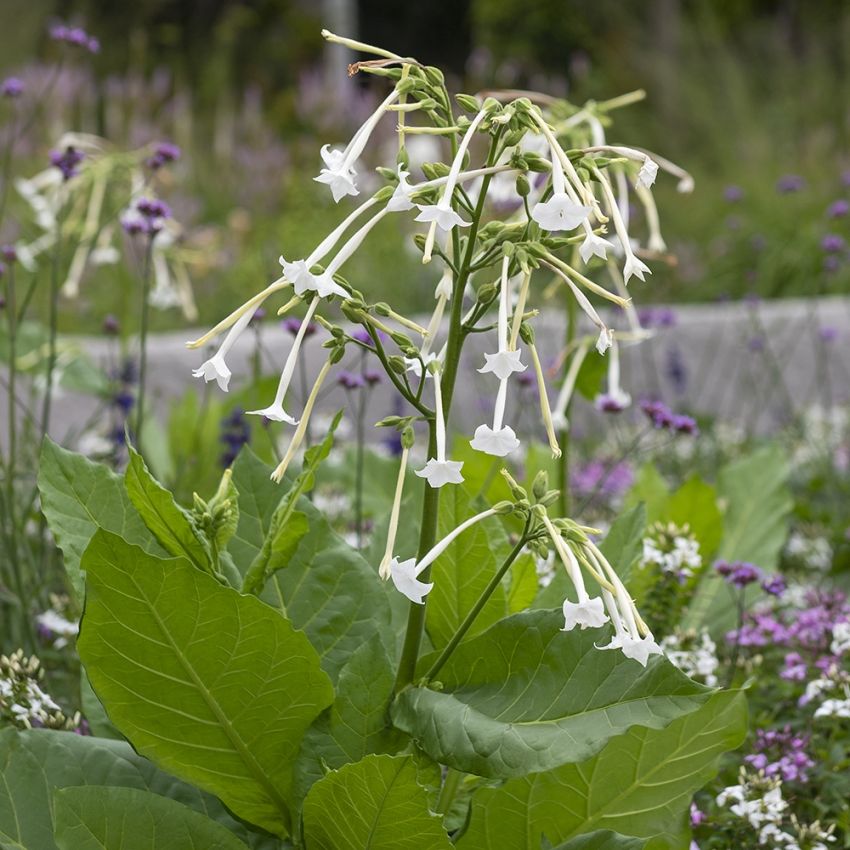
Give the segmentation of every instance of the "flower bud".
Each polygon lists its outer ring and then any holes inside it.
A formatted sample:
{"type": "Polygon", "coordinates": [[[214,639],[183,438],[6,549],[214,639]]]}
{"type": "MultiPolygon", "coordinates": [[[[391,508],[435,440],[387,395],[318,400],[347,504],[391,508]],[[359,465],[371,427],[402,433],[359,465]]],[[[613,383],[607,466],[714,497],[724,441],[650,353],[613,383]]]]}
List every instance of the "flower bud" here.
{"type": "Polygon", "coordinates": [[[410,93],[421,86],[421,82],[416,78],[408,75],[407,77],[399,81],[396,86],[396,89],[402,96],[410,93]]]}
{"type": "Polygon", "coordinates": [[[403,374],[406,372],[407,366],[403,357],[398,355],[393,355],[388,358],[389,367],[397,374],[403,374]]]}
{"type": "Polygon", "coordinates": [[[497,515],[506,515],[511,513],[514,509],[514,504],[508,501],[502,501],[494,505],[493,509],[497,515]]]}
{"type": "Polygon", "coordinates": [[[558,501],[560,494],[560,490],[548,490],[538,501],[538,503],[547,507],[554,504],[558,501]]]}
{"type": "Polygon", "coordinates": [[[387,202],[393,195],[395,190],[393,186],[383,186],[374,195],[375,200],[379,203],[387,202]]]}
{"type": "Polygon", "coordinates": [[[401,417],[396,415],[392,415],[384,418],[376,423],[375,427],[395,427],[403,421],[401,417]]]}
{"type": "Polygon", "coordinates": [[[330,363],[334,365],[340,362],[344,358],[345,352],[345,346],[336,346],[332,351],[329,358],[330,363]]]}
{"type": "Polygon", "coordinates": [[[518,174],[516,180],[516,191],[519,196],[523,198],[527,197],[530,194],[531,188],[530,182],[525,174],[518,174]]]}
{"type": "Polygon", "coordinates": [[[425,76],[428,82],[437,86],[444,86],[445,78],[442,71],[438,68],[431,66],[426,66],[424,69],[425,76]]]}
{"type": "Polygon", "coordinates": [[[518,483],[504,467],[501,472],[507,483],[513,497],[518,500],[527,500],[528,495],[526,490],[518,484],[518,483]]]}
{"type": "Polygon", "coordinates": [[[528,345],[533,345],[535,341],[535,336],[533,328],[527,322],[522,322],[520,326],[520,335],[523,341],[528,345]]]}
{"type": "Polygon", "coordinates": [[[424,174],[429,180],[433,180],[443,177],[447,177],[450,171],[450,166],[441,162],[435,162],[433,163],[423,163],[421,167],[424,174]]]}
{"type": "Polygon", "coordinates": [[[499,101],[492,97],[487,97],[484,102],[483,106],[483,110],[491,114],[495,112],[501,111],[502,105],[499,101]]]}
{"type": "Polygon", "coordinates": [[[380,302],[373,305],[373,309],[376,314],[380,316],[386,317],[390,315],[391,309],[386,302],[380,302]]]}
{"type": "Polygon", "coordinates": [[[548,489],[548,473],[544,470],[539,470],[535,477],[532,486],[532,493],[538,501],[545,495],[548,489]]]}
{"type": "Polygon", "coordinates": [[[395,344],[399,346],[399,348],[411,348],[413,345],[411,339],[401,332],[396,331],[391,334],[391,338],[395,344]]]}
{"type": "Polygon", "coordinates": [[[401,436],[401,444],[404,449],[410,449],[413,447],[415,440],[415,433],[413,428],[411,425],[407,425],[403,430],[401,436]]]}
{"type": "Polygon", "coordinates": [[[479,101],[474,97],[467,94],[460,93],[455,95],[455,99],[461,108],[470,113],[477,113],[481,107],[479,101]]]}
{"type": "Polygon", "coordinates": [[[491,301],[496,297],[497,291],[496,286],[492,283],[485,283],[477,290],[476,297],[478,302],[483,303],[491,301]]]}

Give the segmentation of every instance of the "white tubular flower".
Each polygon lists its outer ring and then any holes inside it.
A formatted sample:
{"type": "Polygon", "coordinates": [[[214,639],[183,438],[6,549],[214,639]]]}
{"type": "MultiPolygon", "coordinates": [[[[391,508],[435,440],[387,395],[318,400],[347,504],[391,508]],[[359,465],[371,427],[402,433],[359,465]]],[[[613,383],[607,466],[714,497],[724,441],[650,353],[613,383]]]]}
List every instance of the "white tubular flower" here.
{"type": "Polygon", "coordinates": [[[565,430],[569,427],[566,412],[573,394],[579,372],[591,345],[586,339],[580,343],[573,356],[566,374],[553,410],[552,415],[554,425],[557,430],[565,430]]]}
{"type": "Polygon", "coordinates": [[[399,166],[398,173],[398,184],[386,207],[391,211],[396,212],[401,212],[408,211],[414,208],[415,204],[411,201],[410,196],[416,187],[409,184],[407,180],[410,174],[399,166]]]}
{"type": "Polygon", "coordinates": [[[649,231],[647,246],[649,250],[661,253],[666,252],[667,248],[666,243],[662,236],[660,229],[660,222],[656,205],[652,193],[641,185],[636,186],[636,193],[644,209],[649,231]]]}
{"type": "Polygon", "coordinates": [[[311,319],[319,303],[319,298],[314,298],[311,303],[304,318],[301,323],[292,346],[287,357],[281,376],[273,403],[269,406],[263,409],[247,411],[249,414],[262,416],[275,421],[283,421],[293,425],[298,425],[298,421],[288,414],[283,407],[283,401],[289,388],[301,346],[311,319]]]}
{"type": "Polygon", "coordinates": [[[439,354],[426,351],[425,348],[428,344],[429,340],[427,340],[421,352],[421,358],[405,358],[405,363],[407,371],[418,377],[422,377],[422,364],[424,361],[425,369],[425,378],[433,378],[433,374],[428,367],[432,362],[440,362],[441,358],[439,354]]]}
{"type": "Polygon", "coordinates": [[[454,159],[440,199],[436,205],[417,205],[420,212],[415,220],[430,223],[423,254],[423,263],[430,262],[436,230],[437,226],[443,231],[448,231],[457,226],[468,226],[470,223],[463,220],[451,207],[452,198],[460,173],[461,166],[468,147],[473,136],[486,114],[482,109],[472,121],[463,138],[454,159]]]}
{"type": "Polygon", "coordinates": [[[282,460],[269,477],[278,484],[283,478],[289,465],[294,457],[303,440],[314,405],[325,379],[333,364],[330,357],[322,367],[306,402],[303,413],[296,430],[292,437],[286,452],[282,460]]]}
{"type": "Polygon", "coordinates": [[[635,186],[649,189],[655,182],[659,167],[649,156],[646,156],[640,169],[635,186]]]}
{"type": "Polygon", "coordinates": [[[644,274],[651,274],[651,270],[634,255],[626,226],[617,202],[607,178],[598,168],[594,167],[593,171],[601,185],[614,222],[615,229],[625,258],[623,273],[624,279],[627,285],[630,277],[635,276],[644,281],[644,274]]]}
{"type": "Polygon", "coordinates": [[[512,428],[503,425],[503,420],[507,393],[508,377],[501,379],[494,410],[493,427],[483,424],[478,427],[470,444],[473,449],[498,457],[505,457],[520,446],[520,442],[512,428]]]}
{"type": "Polygon", "coordinates": [[[620,387],[620,373],[619,346],[616,340],[612,338],[609,357],[607,381],[607,393],[597,395],[594,403],[597,409],[609,412],[620,412],[631,404],[631,396],[620,387]]]}
{"type": "Polygon", "coordinates": [[[390,518],[388,529],[385,553],[379,566],[379,576],[386,581],[391,575],[391,564],[394,559],[392,555],[395,546],[405,477],[409,453],[409,447],[404,443],[405,439],[402,435],[402,452],[390,518]]]}
{"type": "Polygon", "coordinates": [[[586,236],[579,248],[579,254],[583,262],[586,264],[590,261],[591,257],[595,256],[603,260],[607,259],[607,250],[614,250],[614,245],[608,240],[594,233],[588,221],[585,219],[582,223],[586,236]]]}
{"type": "Polygon", "coordinates": [[[463,532],[480,521],[496,514],[495,509],[488,509],[468,519],[460,524],[441,540],[417,563],[414,558],[399,562],[397,558],[392,558],[389,565],[390,574],[397,589],[413,602],[422,604],[425,596],[433,587],[433,583],[420,582],[418,578],[448,547],[463,532]]]}
{"type": "Polygon", "coordinates": [[[552,232],[569,231],[574,229],[587,220],[592,208],[580,204],[578,198],[572,188],[567,186],[562,164],[558,151],[553,146],[551,150],[552,172],[552,183],[553,193],[549,201],[537,203],[532,211],[532,218],[545,230],[552,232]]]}
{"type": "Polygon", "coordinates": [[[91,250],[98,231],[98,227],[106,189],[106,178],[98,177],[94,182],[90,195],[81,235],[66,277],[61,289],[62,295],[69,298],[77,297],[79,293],[79,285],[86,267],[91,258],[91,250]]]}
{"type": "Polygon", "coordinates": [[[534,343],[533,338],[529,345],[537,382],[538,396],[542,418],[546,432],[550,450],[554,458],[560,458],[562,454],[555,431],[545,383],[545,378],[539,356],[534,343]]]}
{"type": "Polygon", "coordinates": [[[206,383],[216,380],[220,389],[227,393],[232,372],[225,362],[225,357],[238,338],[248,325],[253,317],[253,310],[247,310],[235,323],[228,333],[219,349],[214,356],[206,361],[192,373],[194,377],[203,378],[206,383]]]}
{"type": "Polygon", "coordinates": [[[485,354],[485,365],[479,369],[479,373],[494,373],[501,381],[505,381],[515,372],[524,372],[527,367],[520,362],[521,352],[517,350],[510,350],[508,343],[508,317],[510,297],[510,281],[508,273],[511,258],[504,256],[502,265],[500,285],[500,294],[498,318],[497,324],[498,350],[496,354],[485,354]]]}
{"type": "Polygon", "coordinates": [[[437,457],[428,460],[424,468],[415,471],[416,475],[426,479],[431,487],[438,488],[448,484],[461,484],[464,479],[461,473],[463,462],[451,461],[446,459],[446,437],[440,380],[440,370],[438,367],[433,373],[433,380],[435,396],[436,439],[437,457]]]}
{"type": "Polygon", "coordinates": [[[356,133],[343,151],[324,145],[320,151],[325,166],[314,180],[329,185],[335,202],[339,202],[344,196],[360,194],[355,181],[356,173],[354,166],[364,149],[374,128],[387,109],[399,96],[398,91],[394,89],[356,133]]]}
{"type": "Polygon", "coordinates": [[[387,566],[395,588],[411,601],[417,604],[424,604],[424,598],[433,588],[434,584],[421,582],[417,578],[418,573],[415,559],[408,559],[400,562],[397,558],[393,557],[387,566]]]}
{"type": "Polygon", "coordinates": [[[572,550],[552,523],[548,516],[544,515],[543,521],[577,594],[578,603],[565,599],[562,608],[565,620],[565,624],[562,631],[570,631],[578,625],[581,629],[602,627],[608,621],[602,599],[598,598],[591,598],[587,592],[580,566],[572,550]]]}

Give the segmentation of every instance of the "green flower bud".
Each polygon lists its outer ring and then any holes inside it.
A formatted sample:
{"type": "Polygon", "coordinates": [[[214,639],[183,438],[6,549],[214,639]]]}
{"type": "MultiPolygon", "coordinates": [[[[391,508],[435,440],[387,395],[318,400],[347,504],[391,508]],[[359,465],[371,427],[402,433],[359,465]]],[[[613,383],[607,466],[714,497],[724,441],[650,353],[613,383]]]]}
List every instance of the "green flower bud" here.
{"type": "Polygon", "coordinates": [[[336,346],[332,351],[329,358],[330,362],[334,365],[340,362],[343,358],[345,354],[345,350],[344,346],[336,346]]]}
{"type": "Polygon", "coordinates": [[[415,440],[415,433],[412,426],[408,425],[403,430],[401,436],[401,443],[403,448],[410,449],[413,447],[415,440]]]}
{"type": "Polygon", "coordinates": [[[551,490],[538,500],[538,503],[547,507],[554,504],[558,501],[560,494],[560,490],[551,490]]]}
{"type": "Polygon", "coordinates": [[[392,415],[384,418],[376,423],[375,427],[396,427],[399,423],[403,421],[402,418],[396,415],[392,415]]]}
{"type": "Polygon", "coordinates": [[[460,93],[455,95],[455,99],[461,108],[470,113],[477,113],[481,107],[479,101],[474,97],[467,94],[460,93]]]}
{"type": "Polygon", "coordinates": [[[416,78],[412,76],[407,76],[396,85],[396,89],[400,94],[405,95],[410,93],[421,86],[421,82],[416,78]]]}
{"type": "Polygon", "coordinates": [[[520,335],[523,341],[528,345],[533,345],[535,341],[535,336],[533,328],[527,322],[522,322],[520,326],[520,335]]]}
{"type": "Polygon", "coordinates": [[[530,194],[531,188],[530,182],[525,174],[518,174],[516,180],[516,191],[519,196],[525,198],[530,194]]]}
{"type": "Polygon", "coordinates": [[[485,303],[495,299],[497,292],[496,286],[492,283],[485,283],[477,290],[476,297],[479,303],[485,303]]]}
{"type": "Polygon", "coordinates": [[[375,170],[383,177],[387,180],[393,183],[397,183],[398,179],[396,171],[392,169],[381,166],[377,166],[375,170]]]}
{"type": "Polygon", "coordinates": [[[407,367],[404,358],[398,355],[393,355],[388,358],[389,367],[397,374],[405,374],[407,367]]]}
{"type": "Polygon", "coordinates": [[[532,493],[536,499],[540,500],[546,493],[548,489],[548,473],[544,470],[539,470],[535,477],[532,486],[532,493]]]}
{"type": "Polygon", "coordinates": [[[380,316],[386,317],[390,315],[391,309],[389,305],[385,302],[380,302],[373,305],[373,309],[376,314],[380,316]]]}
{"type": "Polygon", "coordinates": [[[494,511],[495,511],[497,515],[506,515],[511,513],[514,509],[514,504],[508,501],[501,501],[492,507],[494,511]]]}
{"type": "Polygon", "coordinates": [[[445,82],[445,78],[443,73],[440,69],[433,66],[427,66],[423,69],[427,81],[433,85],[439,86],[443,86],[445,82]]]}
{"type": "Polygon", "coordinates": [[[374,197],[379,203],[383,203],[388,201],[392,196],[394,192],[394,187],[390,186],[384,186],[375,193],[374,197]]]}
{"type": "Polygon", "coordinates": [[[391,334],[391,338],[395,344],[402,348],[410,348],[413,344],[409,337],[400,332],[396,331],[391,334]]]}

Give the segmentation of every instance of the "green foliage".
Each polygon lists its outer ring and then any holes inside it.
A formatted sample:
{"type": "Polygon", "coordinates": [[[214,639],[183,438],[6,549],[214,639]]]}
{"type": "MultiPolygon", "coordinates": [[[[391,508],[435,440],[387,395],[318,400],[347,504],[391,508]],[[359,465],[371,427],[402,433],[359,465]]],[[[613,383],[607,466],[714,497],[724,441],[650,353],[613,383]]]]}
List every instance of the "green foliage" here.
{"type": "Polygon", "coordinates": [[[746,702],[742,692],[716,693],[698,710],[677,719],[661,730],[637,727],[613,739],[596,756],[580,764],[568,764],[554,770],[514,779],[497,788],[481,789],[473,800],[469,827],[457,844],[458,850],[538,850],[541,832],[551,841],[564,841],[602,828],[628,835],[647,839],[646,850],[681,850],[688,844],[688,810],[692,796],[716,771],[721,754],[740,745],[746,735],[746,702]]]}
{"type": "MultiPolygon", "coordinates": [[[[439,688],[411,687],[401,692],[393,706],[392,716],[396,725],[413,736],[430,757],[459,770],[490,777],[513,777],[587,759],[609,740],[635,724],[659,729],[681,715],[695,711],[710,691],[687,678],[665,659],[655,656],[646,668],[616,652],[600,652],[594,645],[605,637],[597,630],[563,632],[560,611],[533,611],[505,618],[482,634],[459,645],[439,674],[439,688]]],[[[421,667],[426,670],[433,658],[424,658],[421,667]]]]}
{"type": "Polygon", "coordinates": [[[55,837],[59,850],[241,850],[247,850],[247,846],[223,826],[179,803],[140,789],[89,786],[62,789],[56,792],[54,799],[55,837]]]}
{"type": "Polygon", "coordinates": [[[600,549],[624,583],[628,583],[635,563],[640,557],[642,550],[642,542],[646,529],[646,507],[640,504],[617,517],[601,545],[600,549]]]}
{"type": "MultiPolygon", "coordinates": [[[[718,494],[724,505],[723,534],[717,553],[719,560],[752,562],[766,572],[776,568],[781,550],[788,536],[790,514],[793,504],[788,486],[789,468],[786,454],[777,446],[769,445],[721,469],[718,478],[718,494]]],[[[735,623],[734,606],[729,605],[727,584],[713,572],[704,578],[686,615],[684,626],[691,627],[707,626],[718,633],[733,627],[735,623]]]]}
{"type": "MultiPolygon", "coordinates": [[[[491,530],[487,526],[498,521],[492,518],[488,524],[478,523],[458,537],[435,562],[431,570],[430,580],[435,586],[429,595],[426,613],[426,625],[433,645],[439,648],[446,644],[498,569],[497,559],[490,544],[491,530]]],[[[478,510],[462,487],[454,487],[441,495],[437,538],[443,537],[478,510]]],[[[472,625],[469,634],[474,635],[501,619],[507,612],[507,603],[504,588],[497,587],[472,625]]]]}
{"type": "Polygon", "coordinates": [[[600,830],[571,839],[551,849],[553,850],[643,850],[647,843],[642,839],[624,836],[609,830],[600,830]]]}
{"type": "Polygon", "coordinates": [[[307,850],[438,850],[449,850],[452,846],[438,818],[429,809],[425,789],[418,783],[416,764],[411,756],[370,755],[361,761],[332,772],[313,786],[304,804],[304,828],[307,850]]]}
{"type": "Polygon", "coordinates": [[[201,814],[206,819],[220,824],[253,846],[260,847],[243,825],[234,820],[217,799],[165,773],[137,754],[126,743],[81,736],[72,733],[37,730],[22,732],[12,729],[0,730],[0,846],[23,850],[55,850],[53,814],[53,796],[56,789],[84,786],[108,786],[152,792],[201,814]]]}
{"type": "Polygon", "coordinates": [[[43,444],[39,465],[38,483],[43,512],[63,553],[65,566],[72,586],[79,599],[83,597],[84,576],[80,564],[81,556],[99,527],[114,533],[154,554],[160,554],[164,551],[148,530],[125,491],[121,478],[103,465],[95,463],[78,454],[65,450],[46,437],[43,444]]]}
{"type": "Polygon", "coordinates": [[[138,750],[166,768],[217,794],[236,814],[277,834],[287,833],[292,819],[286,801],[291,783],[290,769],[305,729],[334,696],[330,683],[320,668],[318,655],[303,635],[271,608],[222,585],[184,560],[160,560],[106,532],[96,533],[82,561],[87,574],[87,601],[78,647],[92,684],[114,724],[138,750]]]}

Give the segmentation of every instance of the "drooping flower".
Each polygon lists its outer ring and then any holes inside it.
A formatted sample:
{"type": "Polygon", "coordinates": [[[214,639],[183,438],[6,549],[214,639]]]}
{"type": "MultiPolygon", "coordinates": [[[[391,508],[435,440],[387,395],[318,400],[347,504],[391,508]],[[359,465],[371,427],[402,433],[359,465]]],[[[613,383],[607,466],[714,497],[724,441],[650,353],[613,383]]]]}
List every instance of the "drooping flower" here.
{"type": "Polygon", "coordinates": [[[638,173],[636,186],[642,186],[647,189],[651,188],[655,181],[659,167],[649,156],[646,156],[638,173]]]}
{"type": "Polygon", "coordinates": [[[594,403],[599,411],[619,413],[628,407],[631,403],[631,396],[620,387],[620,379],[619,344],[614,339],[610,348],[607,381],[607,392],[597,396],[594,403]]]}
{"type": "Polygon", "coordinates": [[[551,152],[553,193],[549,201],[537,203],[532,211],[532,217],[543,229],[551,232],[570,231],[587,221],[592,208],[580,204],[575,192],[566,182],[562,164],[558,151],[553,146],[551,152]]]}
{"type": "Polygon", "coordinates": [[[222,391],[228,392],[229,384],[232,373],[225,361],[225,357],[243,331],[250,323],[253,315],[252,311],[245,311],[229,331],[222,344],[214,356],[206,361],[192,373],[194,377],[203,378],[206,383],[215,380],[222,391]]]}
{"type": "Polygon", "coordinates": [[[415,475],[426,479],[431,487],[438,488],[448,484],[461,484],[464,479],[461,472],[463,461],[451,461],[446,458],[446,433],[440,379],[440,367],[436,366],[432,369],[435,400],[436,446],[437,458],[430,458],[422,469],[416,470],[415,475]]]}

